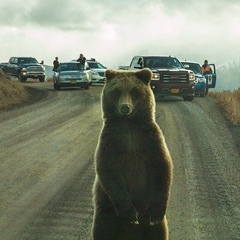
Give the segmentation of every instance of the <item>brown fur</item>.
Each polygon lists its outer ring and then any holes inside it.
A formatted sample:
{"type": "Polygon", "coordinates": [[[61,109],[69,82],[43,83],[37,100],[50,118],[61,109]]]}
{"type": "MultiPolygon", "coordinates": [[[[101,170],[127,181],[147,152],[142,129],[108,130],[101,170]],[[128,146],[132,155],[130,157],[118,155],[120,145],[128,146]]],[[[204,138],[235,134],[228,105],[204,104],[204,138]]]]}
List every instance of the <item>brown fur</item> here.
{"type": "Polygon", "coordinates": [[[93,190],[94,204],[94,215],[92,231],[92,239],[97,240],[164,240],[168,239],[168,230],[166,216],[165,217],[172,179],[172,164],[170,155],[161,130],[155,121],[155,100],[150,86],[151,72],[147,69],[136,71],[120,71],[106,70],[106,81],[102,93],[102,106],[104,122],[95,155],[95,162],[96,176],[93,190]]]}

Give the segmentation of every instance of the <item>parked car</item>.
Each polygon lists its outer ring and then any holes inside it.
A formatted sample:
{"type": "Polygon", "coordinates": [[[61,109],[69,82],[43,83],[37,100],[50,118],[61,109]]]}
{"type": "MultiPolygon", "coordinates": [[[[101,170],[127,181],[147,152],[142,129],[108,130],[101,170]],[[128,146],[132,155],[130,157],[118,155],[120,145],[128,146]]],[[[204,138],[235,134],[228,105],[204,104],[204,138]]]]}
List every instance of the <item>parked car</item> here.
{"type": "Polygon", "coordinates": [[[192,70],[184,69],[183,65],[177,58],[172,56],[156,55],[144,56],[146,55],[139,55],[133,57],[131,62],[129,66],[119,66],[119,69],[126,70],[126,71],[131,70],[135,70],[145,68],[149,68],[153,73],[150,84],[154,94],[157,97],[173,96],[177,96],[181,97],[186,101],[193,101],[195,94],[195,75],[192,70]]]}
{"type": "Polygon", "coordinates": [[[53,79],[54,85],[54,89],[59,90],[63,87],[71,87],[69,88],[79,87],[87,89],[89,89],[89,87],[91,79],[91,70],[81,66],[79,63],[72,61],[70,62],[66,62],[60,63],[60,65],[57,71],[55,73],[54,71],[53,79]]]}
{"type": "Polygon", "coordinates": [[[105,71],[106,73],[107,68],[93,58],[90,58],[92,59],[86,61],[87,67],[88,65],[91,70],[92,74],[92,83],[104,83],[105,75],[105,71]]]}
{"type": "Polygon", "coordinates": [[[187,69],[192,70],[195,74],[196,87],[195,91],[195,95],[199,95],[201,97],[205,97],[205,96],[207,93],[207,82],[205,77],[202,72],[201,67],[199,63],[193,61],[189,61],[185,60],[186,61],[181,61],[185,69],[187,69]]]}
{"type": "Polygon", "coordinates": [[[25,82],[28,78],[39,79],[40,83],[45,81],[45,67],[43,66],[44,62],[39,63],[35,58],[29,57],[10,57],[8,63],[2,63],[1,66],[2,70],[7,74],[11,76],[14,76],[18,78],[20,82],[25,82]]]}

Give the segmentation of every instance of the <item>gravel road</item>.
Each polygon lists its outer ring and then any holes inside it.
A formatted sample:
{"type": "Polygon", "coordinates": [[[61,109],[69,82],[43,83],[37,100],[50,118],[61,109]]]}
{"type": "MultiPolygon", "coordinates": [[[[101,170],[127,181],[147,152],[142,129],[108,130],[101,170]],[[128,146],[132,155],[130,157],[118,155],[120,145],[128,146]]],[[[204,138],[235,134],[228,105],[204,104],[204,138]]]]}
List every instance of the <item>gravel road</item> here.
{"type": "MultiPolygon", "coordinates": [[[[89,240],[93,211],[92,206],[91,189],[94,179],[93,156],[102,123],[100,104],[100,97],[101,85],[92,85],[89,90],[78,89],[54,91],[51,83],[23,83],[36,95],[32,103],[7,111],[0,112],[0,159],[1,163],[0,174],[0,239],[7,240],[26,240],[30,239],[45,240],[89,240]]],[[[174,178],[170,202],[167,214],[170,232],[170,240],[233,240],[240,239],[240,174],[240,126],[233,126],[225,120],[222,114],[216,106],[215,100],[208,96],[204,98],[196,98],[191,102],[186,102],[179,98],[167,98],[157,101],[156,112],[157,121],[162,129],[172,156],[174,165],[174,178]]]]}

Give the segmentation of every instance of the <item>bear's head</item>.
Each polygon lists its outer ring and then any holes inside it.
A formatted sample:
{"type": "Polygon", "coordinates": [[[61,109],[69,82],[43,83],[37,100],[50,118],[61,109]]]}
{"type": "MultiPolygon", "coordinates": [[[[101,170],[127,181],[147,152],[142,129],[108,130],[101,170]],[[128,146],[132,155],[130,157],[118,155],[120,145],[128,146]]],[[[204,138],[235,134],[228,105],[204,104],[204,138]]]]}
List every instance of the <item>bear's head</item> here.
{"type": "Polygon", "coordinates": [[[149,119],[154,117],[155,111],[155,101],[153,93],[151,89],[150,84],[152,73],[149,68],[136,71],[112,70],[107,70],[105,74],[106,78],[102,93],[102,104],[103,116],[105,119],[120,118],[132,119],[133,118],[145,118],[147,122],[149,119]]]}

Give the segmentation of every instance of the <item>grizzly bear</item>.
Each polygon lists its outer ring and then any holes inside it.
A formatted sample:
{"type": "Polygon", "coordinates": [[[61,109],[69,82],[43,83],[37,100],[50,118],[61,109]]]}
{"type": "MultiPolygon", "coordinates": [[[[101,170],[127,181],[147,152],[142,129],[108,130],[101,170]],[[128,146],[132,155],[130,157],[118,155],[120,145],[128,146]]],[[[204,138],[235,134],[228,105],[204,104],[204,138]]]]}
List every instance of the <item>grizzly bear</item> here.
{"type": "Polygon", "coordinates": [[[93,215],[92,240],[163,240],[168,239],[168,229],[166,217],[166,210],[169,197],[172,179],[172,163],[170,154],[166,145],[162,131],[155,121],[155,100],[150,85],[152,73],[148,68],[136,71],[112,70],[107,70],[105,74],[106,78],[101,96],[101,100],[103,116],[103,124],[95,154],[95,167],[96,175],[93,190],[94,216],[93,215]]]}

